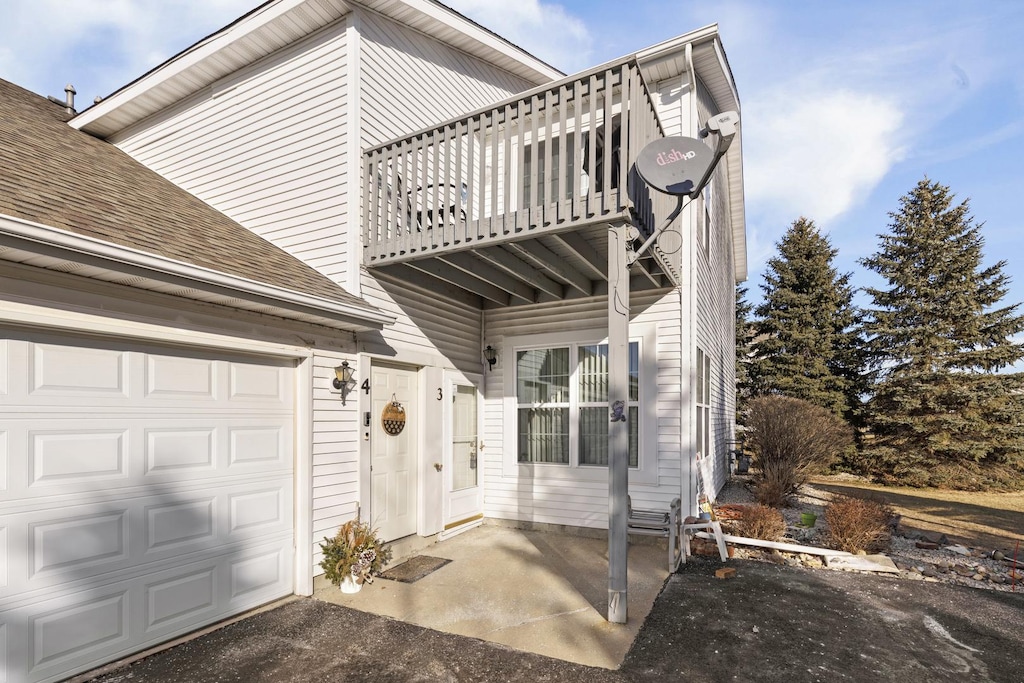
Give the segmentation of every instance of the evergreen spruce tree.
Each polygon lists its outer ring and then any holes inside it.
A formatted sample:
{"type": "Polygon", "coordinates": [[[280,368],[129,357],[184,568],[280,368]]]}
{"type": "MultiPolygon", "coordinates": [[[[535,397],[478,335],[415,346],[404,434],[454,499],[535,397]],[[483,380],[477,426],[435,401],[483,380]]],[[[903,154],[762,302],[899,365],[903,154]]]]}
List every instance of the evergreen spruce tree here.
{"type": "Polygon", "coordinates": [[[753,354],[752,344],[754,328],[750,316],[754,308],[746,299],[747,288],[738,285],[735,296],[735,312],[736,386],[737,420],[742,424],[742,416],[745,411],[747,401],[752,397],[753,393],[749,368],[753,354]]]}
{"type": "Polygon", "coordinates": [[[966,200],[954,206],[950,188],[926,178],[900,200],[899,211],[891,213],[890,234],[880,235],[880,249],[861,264],[885,278],[886,286],[864,290],[874,300],[865,323],[871,357],[880,375],[867,410],[872,436],[865,448],[865,458],[874,474],[893,483],[947,486],[968,489],[1013,487],[1024,476],[1024,375],[998,373],[1024,357],[1024,348],[1010,339],[1024,329],[1024,317],[1017,313],[1018,305],[1000,305],[1006,294],[1008,281],[1002,261],[983,269],[983,239],[966,200]]]}
{"type": "Polygon", "coordinates": [[[750,372],[750,381],[757,394],[776,393],[808,401],[850,420],[859,401],[856,395],[860,374],[859,355],[855,348],[857,311],[852,304],[853,291],[849,283],[850,274],[839,274],[832,263],[837,253],[827,238],[821,235],[812,221],[802,217],[794,222],[777,245],[779,255],[769,260],[761,289],[764,294],[763,303],[757,307],[756,337],[753,343],[755,355],[750,372]]]}

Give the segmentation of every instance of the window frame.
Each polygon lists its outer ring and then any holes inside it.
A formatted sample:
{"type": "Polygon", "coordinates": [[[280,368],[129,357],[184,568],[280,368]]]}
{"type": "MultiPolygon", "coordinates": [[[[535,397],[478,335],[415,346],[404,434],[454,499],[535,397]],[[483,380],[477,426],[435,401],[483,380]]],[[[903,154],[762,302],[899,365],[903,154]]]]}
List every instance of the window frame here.
{"type": "Polygon", "coordinates": [[[714,456],[714,445],[711,440],[711,379],[712,375],[711,358],[701,347],[697,345],[695,356],[695,371],[694,400],[695,410],[695,429],[694,448],[698,459],[714,456]]]}
{"type": "MultiPolygon", "coordinates": [[[[556,333],[505,338],[502,343],[502,366],[509,369],[504,373],[503,412],[503,475],[508,477],[607,481],[608,466],[580,463],[579,440],[579,411],[581,404],[578,400],[579,347],[609,343],[606,330],[582,330],[577,332],[556,333]],[[570,438],[568,463],[520,462],[518,458],[518,388],[517,365],[518,353],[522,351],[570,346],[570,438]]],[[[639,387],[637,402],[639,421],[637,433],[638,441],[638,465],[629,469],[631,482],[657,484],[657,401],[656,324],[634,325],[630,327],[629,342],[638,344],[639,387]]]]}

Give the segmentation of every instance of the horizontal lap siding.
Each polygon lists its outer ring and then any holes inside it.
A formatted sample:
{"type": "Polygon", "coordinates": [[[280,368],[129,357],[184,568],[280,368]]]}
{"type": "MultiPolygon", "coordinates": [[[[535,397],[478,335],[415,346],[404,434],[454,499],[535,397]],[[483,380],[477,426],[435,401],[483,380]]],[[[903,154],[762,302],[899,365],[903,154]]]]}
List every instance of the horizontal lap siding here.
{"type": "Polygon", "coordinates": [[[318,564],[322,558],[319,544],[325,536],[333,536],[340,524],[354,517],[358,509],[359,497],[359,475],[358,466],[359,426],[358,401],[350,400],[343,406],[338,393],[333,388],[331,382],[335,376],[333,368],[345,360],[356,367],[356,357],[351,355],[316,353],[313,359],[313,415],[312,460],[313,486],[312,537],[314,576],[323,573],[318,564]]]}
{"type": "MultiPolygon", "coordinates": [[[[728,477],[728,454],[734,435],[735,413],[735,291],[734,266],[732,258],[731,229],[726,203],[728,180],[724,163],[720,164],[713,178],[713,205],[709,207],[711,219],[710,257],[706,259],[699,248],[696,259],[697,313],[698,344],[706,351],[712,360],[711,393],[714,487],[717,492],[724,485],[728,477]]],[[[703,123],[720,111],[706,87],[698,79],[697,104],[699,120],[703,123]]]]}
{"type": "MultiPolygon", "coordinates": [[[[506,426],[503,407],[505,374],[514,370],[499,363],[486,374],[483,437],[484,512],[486,516],[521,521],[603,528],[607,528],[608,486],[606,480],[559,479],[537,475],[529,478],[504,475],[504,430],[516,430],[515,424],[506,426]]],[[[678,289],[662,295],[637,295],[632,298],[632,326],[655,323],[656,368],[655,377],[657,388],[655,407],[657,428],[654,450],[657,461],[657,485],[630,483],[630,493],[637,507],[666,507],[680,492],[680,446],[679,338],[680,330],[678,289]]],[[[574,302],[486,311],[486,341],[497,348],[504,349],[506,337],[589,330],[607,330],[607,303],[604,298],[574,302]]]]}
{"type": "Polygon", "coordinates": [[[536,85],[431,38],[371,12],[361,12],[360,17],[361,50],[360,54],[362,75],[360,83],[362,146],[371,146],[437,124],[524,91],[536,85]]]}
{"type": "Polygon", "coordinates": [[[473,374],[481,372],[480,325],[481,314],[479,310],[448,300],[443,296],[395,284],[379,282],[368,276],[363,281],[362,297],[370,304],[396,315],[396,323],[384,328],[379,337],[363,335],[362,351],[384,355],[392,355],[391,349],[424,352],[443,359],[437,363],[473,374]]]}
{"type": "MultiPolygon", "coordinates": [[[[361,146],[365,148],[450,119],[530,88],[533,84],[375,13],[357,10],[360,39],[360,108],[361,146]]],[[[364,341],[364,351],[387,354],[390,349],[410,349],[442,357],[441,364],[455,367],[465,372],[480,373],[480,310],[451,300],[439,291],[433,292],[377,281],[371,274],[363,274],[360,294],[370,303],[396,316],[396,323],[384,329],[380,337],[364,341]]]]}
{"type": "Polygon", "coordinates": [[[135,158],[245,226],[338,282],[347,282],[351,244],[347,228],[347,79],[346,28],[343,20],[220,81],[204,91],[115,137],[112,141],[135,158]]]}

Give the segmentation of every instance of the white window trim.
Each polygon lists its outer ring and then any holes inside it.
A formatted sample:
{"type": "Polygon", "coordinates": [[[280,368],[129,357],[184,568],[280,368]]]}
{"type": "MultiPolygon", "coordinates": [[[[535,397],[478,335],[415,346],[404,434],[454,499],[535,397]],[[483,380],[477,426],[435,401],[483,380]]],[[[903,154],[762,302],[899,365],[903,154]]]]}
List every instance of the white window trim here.
{"type": "MultiPolygon", "coordinates": [[[[502,365],[509,370],[503,374],[503,476],[522,479],[589,481],[608,481],[608,467],[591,465],[546,463],[522,463],[518,461],[517,426],[518,398],[516,392],[516,353],[523,349],[574,344],[608,344],[607,330],[582,330],[578,331],[511,337],[506,337],[502,343],[502,365]]],[[[638,436],[638,467],[629,469],[630,483],[657,485],[658,481],[657,391],[656,323],[630,324],[629,342],[639,342],[640,421],[638,436]]],[[[575,382],[575,369],[572,376],[575,382]]]]}

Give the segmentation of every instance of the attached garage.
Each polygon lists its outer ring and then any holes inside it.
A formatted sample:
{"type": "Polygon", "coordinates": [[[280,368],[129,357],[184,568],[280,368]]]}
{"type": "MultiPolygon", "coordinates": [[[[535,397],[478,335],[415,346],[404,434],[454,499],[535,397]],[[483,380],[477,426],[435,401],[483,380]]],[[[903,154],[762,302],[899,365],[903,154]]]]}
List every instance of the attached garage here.
{"type": "Polygon", "coordinates": [[[358,509],[356,489],[321,497],[321,518],[313,520],[314,470],[353,472],[355,432],[339,426],[333,367],[355,360],[355,334],[379,330],[394,319],[102,141],[66,126],[64,109],[0,79],[0,303],[0,683],[56,681],[150,647],[280,597],[312,593],[314,522],[328,528],[358,509]]]}
{"type": "Polygon", "coordinates": [[[0,339],[0,402],[5,418],[0,429],[0,470],[7,476],[0,480],[0,614],[0,639],[10,680],[53,681],[72,671],[99,664],[294,592],[293,479],[296,366],[294,361],[55,336],[0,339]]]}

